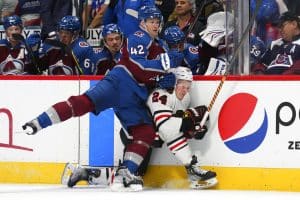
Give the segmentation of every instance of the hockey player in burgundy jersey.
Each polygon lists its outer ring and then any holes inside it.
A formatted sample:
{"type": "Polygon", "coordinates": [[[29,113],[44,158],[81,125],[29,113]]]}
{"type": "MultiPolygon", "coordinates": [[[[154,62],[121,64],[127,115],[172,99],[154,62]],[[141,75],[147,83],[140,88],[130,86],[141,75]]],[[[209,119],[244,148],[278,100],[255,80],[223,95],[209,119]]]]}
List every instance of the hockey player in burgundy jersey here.
{"type": "Polygon", "coordinates": [[[293,74],[300,74],[300,18],[295,14],[288,11],[282,14],[279,20],[278,26],[281,34],[281,38],[272,42],[270,46],[260,60],[261,61],[252,68],[252,73],[257,74],[286,74],[284,75],[293,74]]]}
{"type": "Polygon", "coordinates": [[[123,48],[121,60],[108,74],[93,87],[80,96],[72,96],[66,101],[60,102],[52,106],[36,118],[26,123],[23,127],[27,134],[34,134],[42,129],[54,124],[64,121],[72,117],[80,116],[89,112],[97,114],[106,109],[112,107],[122,124],[133,137],[133,142],[127,145],[123,162],[116,172],[112,188],[116,190],[124,189],[133,190],[142,190],[143,186],[143,181],[141,177],[134,175],[146,155],[155,137],[155,131],[153,126],[151,117],[148,112],[146,105],[149,87],[158,86],[164,88],[174,87],[175,81],[175,77],[173,73],[166,73],[170,68],[178,66],[182,61],[183,55],[176,51],[164,53],[164,49],[160,45],[164,44],[157,38],[160,24],[162,20],[160,11],[155,6],[144,6],[139,11],[139,16],[141,29],[127,39],[126,45],[123,48]]]}
{"type": "Polygon", "coordinates": [[[42,47],[40,51],[40,59],[44,70],[46,70],[48,74],[53,75],[79,75],[77,74],[91,75],[94,73],[96,60],[96,56],[91,46],[87,42],[84,38],[80,37],[79,34],[81,28],[81,24],[79,19],[75,16],[71,16],[67,15],[61,19],[58,25],[58,33],[59,39],[62,44],[66,46],[65,49],[58,46],[54,46],[45,42],[42,47]],[[65,51],[68,47],[69,51],[65,51]]]}
{"type": "Polygon", "coordinates": [[[122,32],[118,25],[116,24],[108,24],[103,27],[103,29],[101,35],[103,46],[104,47],[99,50],[97,50],[96,55],[97,60],[95,72],[94,74],[99,75],[104,75],[110,71],[116,64],[119,60],[121,55],[120,50],[122,46],[124,37],[122,32]]]}
{"type": "Polygon", "coordinates": [[[0,74],[3,75],[9,75],[23,74],[25,71],[25,64],[26,60],[25,51],[25,45],[19,41],[15,40],[12,36],[12,34],[21,34],[23,28],[21,19],[18,16],[14,15],[15,16],[10,16],[5,18],[3,24],[5,31],[6,35],[6,39],[0,40],[0,74]]]}
{"type": "Polygon", "coordinates": [[[181,29],[177,26],[170,26],[164,30],[163,37],[167,44],[170,50],[171,49],[177,49],[182,52],[183,52],[184,56],[183,62],[182,62],[181,66],[186,66],[190,68],[193,74],[199,74],[199,59],[198,48],[193,45],[186,42],[185,41],[185,35],[181,29]]]}
{"type": "Polygon", "coordinates": [[[197,158],[196,156],[192,154],[190,147],[187,141],[188,138],[202,139],[207,130],[206,126],[200,128],[200,122],[207,109],[207,106],[198,106],[193,108],[189,108],[190,100],[189,90],[190,90],[193,78],[191,70],[186,67],[179,66],[179,67],[171,69],[176,76],[176,85],[174,90],[172,91],[161,89],[157,89],[152,92],[149,97],[147,103],[151,112],[157,130],[160,137],[166,144],[168,148],[179,161],[185,166],[190,183],[191,181],[190,188],[198,189],[211,187],[217,184],[216,173],[199,168],[197,158]]]}

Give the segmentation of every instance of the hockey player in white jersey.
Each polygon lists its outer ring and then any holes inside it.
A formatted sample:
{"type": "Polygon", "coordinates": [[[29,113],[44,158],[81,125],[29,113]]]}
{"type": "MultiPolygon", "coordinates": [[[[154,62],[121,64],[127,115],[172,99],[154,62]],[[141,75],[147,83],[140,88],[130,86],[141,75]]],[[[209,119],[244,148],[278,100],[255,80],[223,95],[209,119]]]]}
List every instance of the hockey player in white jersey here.
{"type": "Polygon", "coordinates": [[[191,70],[189,68],[181,66],[173,69],[176,77],[176,85],[173,91],[169,91],[164,89],[157,89],[152,92],[147,101],[147,105],[149,106],[156,128],[160,137],[166,144],[168,148],[181,163],[185,166],[189,181],[190,181],[190,187],[196,189],[208,188],[217,184],[216,173],[212,171],[207,171],[199,167],[198,164],[197,157],[193,154],[187,141],[188,138],[202,139],[207,130],[207,126],[200,127],[200,122],[207,108],[206,106],[199,106],[189,109],[190,99],[189,91],[191,87],[193,78],[191,70]]]}

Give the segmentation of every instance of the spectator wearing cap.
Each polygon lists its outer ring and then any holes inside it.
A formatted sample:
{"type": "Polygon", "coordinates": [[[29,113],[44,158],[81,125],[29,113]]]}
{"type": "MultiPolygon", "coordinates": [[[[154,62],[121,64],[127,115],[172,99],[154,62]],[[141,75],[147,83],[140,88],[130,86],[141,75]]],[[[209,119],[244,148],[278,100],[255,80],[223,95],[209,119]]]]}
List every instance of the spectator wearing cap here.
{"type": "Polygon", "coordinates": [[[273,41],[270,46],[262,57],[260,62],[253,67],[252,72],[254,74],[300,74],[300,20],[299,16],[292,12],[288,11],[281,15],[278,22],[276,23],[280,33],[281,37],[277,40],[273,41]]]}

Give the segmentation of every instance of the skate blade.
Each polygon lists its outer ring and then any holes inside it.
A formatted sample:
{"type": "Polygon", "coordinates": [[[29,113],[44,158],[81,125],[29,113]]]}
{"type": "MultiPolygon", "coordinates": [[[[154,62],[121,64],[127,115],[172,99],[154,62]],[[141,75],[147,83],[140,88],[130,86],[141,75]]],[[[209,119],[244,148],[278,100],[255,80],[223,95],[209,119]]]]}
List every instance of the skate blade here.
{"type": "Polygon", "coordinates": [[[143,190],[143,186],[138,184],[133,184],[128,187],[125,187],[123,183],[114,183],[110,185],[110,189],[115,192],[136,192],[141,191],[143,190]]]}
{"type": "Polygon", "coordinates": [[[63,185],[67,185],[72,173],[73,173],[73,172],[77,167],[77,165],[76,164],[68,163],[65,166],[65,167],[61,177],[61,184],[63,185]]]}
{"type": "Polygon", "coordinates": [[[217,185],[218,181],[216,178],[212,178],[204,181],[195,181],[191,182],[190,187],[190,188],[195,189],[205,189],[213,187],[216,185],[217,185]]]}

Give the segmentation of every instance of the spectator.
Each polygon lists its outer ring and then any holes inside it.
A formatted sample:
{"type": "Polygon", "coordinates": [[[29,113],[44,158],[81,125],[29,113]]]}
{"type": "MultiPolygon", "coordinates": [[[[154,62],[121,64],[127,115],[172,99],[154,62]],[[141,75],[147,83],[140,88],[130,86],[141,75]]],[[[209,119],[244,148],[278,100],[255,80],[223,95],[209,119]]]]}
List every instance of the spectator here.
{"type": "Polygon", "coordinates": [[[16,4],[17,6],[18,0],[2,0],[2,3],[1,18],[3,22],[4,17],[9,16],[11,16],[15,14],[16,4]]]}
{"type": "Polygon", "coordinates": [[[164,25],[163,30],[167,28],[168,27],[177,25],[181,30],[185,33],[187,42],[194,45],[198,45],[200,41],[200,37],[198,33],[203,29],[203,27],[199,21],[193,22],[197,19],[195,19],[195,15],[196,7],[195,0],[175,0],[175,5],[176,3],[175,9],[174,11],[177,17],[177,18],[171,21],[169,21],[164,25]],[[194,23],[195,23],[191,31],[189,27],[194,23]]]}
{"type": "Polygon", "coordinates": [[[300,41],[300,21],[299,16],[294,13],[288,11],[281,15],[279,20],[278,25],[280,32],[281,38],[272,42],[270,46],[265,53],[261,59],[260,63],[256,64],[251,71],[255,74],[300,74],[300,47],[299,43],[300,41]]]}
{"type": "Polygon", "coordinates": [[[40,0],[19,0],[17,5],[16,8],[16,12],[15,10],[16,15],[20,16],[22,20],[24,26],[39,26],[41,25],[40,10],[41,9],[40,4],[40,0]]]}
{"type": "Polygon", "coordinates": [[[57,31],[57,27],[58,23],[64,16],[73,14],[72,13],[72,0],[40,0],[40,7],[41,5],[40,13],[42,25],[41,35],[42,39],[43,40],[48,37],[52,35],[57,31]]]}
{"type": "Polygon", "coordinates": [[[216,12],[224,11],[224,0],[196,0],[196,13],[200,12],[200,9],[202,9],[202,10],[198,19],[202,25],[202,29],[201,31],[206,27],[207,23],[207,18],[212,14],[216,12]]]}
{"type": "Polygon", "coordinates": [[[175,7],[175,0],[155,0],[155,4],[161,11],[163,16],[164,22],[165,24],[168,21],[169,17],[173,12],[175,7]]]}
{"type": "Polygon", "coordinates": [[[108,24],[103,27],[103,29],[101,35],[103,46],[100,50],[96,55],[97,59],[95,74],[98,75],[104,75],[111,71],[112,69],[120,59],[120,50],[122,46],[124,37],[122,32],[118,25],[114,24],[108,24]]]}
{"type": "Polygon", "coordinates": [[[110,4],[110,0],[88,0],[88,4],[83,11],[82,15],[83,27],[84,31],[86,27],[92,28],[96,28],[101,26],[103,23],[103,18],[105,13],[107,9],[109,4],[110,4]]]}

